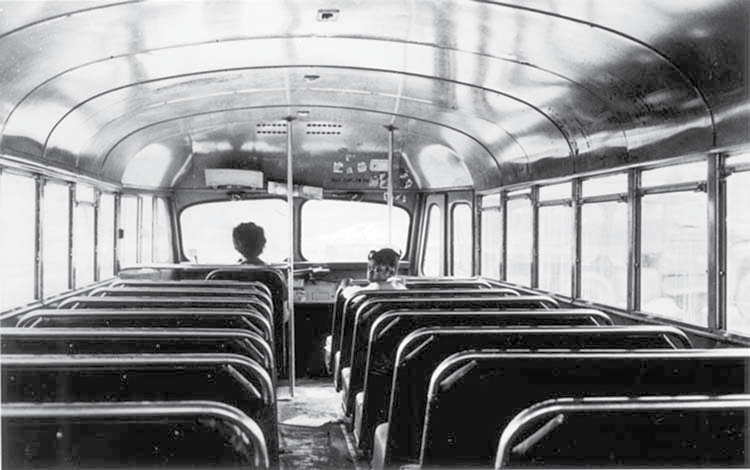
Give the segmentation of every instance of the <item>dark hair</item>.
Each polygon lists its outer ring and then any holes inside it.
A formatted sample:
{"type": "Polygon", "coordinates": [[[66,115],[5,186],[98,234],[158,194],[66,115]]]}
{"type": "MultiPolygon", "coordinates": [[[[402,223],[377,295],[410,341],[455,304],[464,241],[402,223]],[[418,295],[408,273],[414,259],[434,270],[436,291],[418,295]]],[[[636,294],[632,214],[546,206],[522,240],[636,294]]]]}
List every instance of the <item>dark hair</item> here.
{"type": "Polygon", "coordinates": [[[254,259],[263,251],[266,241],[263,228],[251,222],[238,224],[233,230],[233,238],[236,249],[247,259],[254,259]]]}
{"type": "Polygon", "coordinates": [[[380,250],[372,250],[368,255],[368,260],[371,260],[380,265],[385,265],[397,269],[399,261],[401,254],[392,249],[388,248],[384,248],[380,250]]]}

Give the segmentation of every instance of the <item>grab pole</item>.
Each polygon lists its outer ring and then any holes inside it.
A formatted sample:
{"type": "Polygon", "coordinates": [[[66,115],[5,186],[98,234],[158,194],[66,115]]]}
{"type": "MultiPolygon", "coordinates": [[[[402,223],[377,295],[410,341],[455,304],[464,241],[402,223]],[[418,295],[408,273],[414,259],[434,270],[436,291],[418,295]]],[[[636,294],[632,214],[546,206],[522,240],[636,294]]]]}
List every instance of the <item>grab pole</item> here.
{"type": "Polygon", "coordinates": [[[393,163],[394,141],[394,130],[397,128],[391,124],[384,127],[389,131],[388,163],[387,184],[387,242],[390,247],[392,244],[392,223],[393,201],[394,194],[393,191],[393,163]]]}
{"type": "Polygon", "coordinates": [[[293,188],[293,166],[292,137],[292,124],[293,118],[290,116],[284,119],[287,124],[286,128],[287,140],[287,190],[289,243],[287,293],[289,316],[289,368],[289,392],[291,397],[294,397],[295,381],[295,320],[294,297],[294,211],[293,188]]]}

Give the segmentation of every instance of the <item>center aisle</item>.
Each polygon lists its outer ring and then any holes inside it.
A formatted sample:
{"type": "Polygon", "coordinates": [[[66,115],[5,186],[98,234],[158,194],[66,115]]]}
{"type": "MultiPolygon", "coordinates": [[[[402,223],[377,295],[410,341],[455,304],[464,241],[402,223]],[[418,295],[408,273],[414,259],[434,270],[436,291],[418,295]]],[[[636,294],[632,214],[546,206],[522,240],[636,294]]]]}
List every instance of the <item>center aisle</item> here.
{"type": "Polygon", "coordinates": [[[294,399],[289,396],[288,384],[282,380],[277,389],[280,444],[280,466],[281,470],[302,469],[354,469],[358,470],[369,467],[365,461],[357,461],[351,436],[346,435],[343,413],[341,409],[341,396],[335,390],[329,377],[319,379],[297,379],[294,399]]]}

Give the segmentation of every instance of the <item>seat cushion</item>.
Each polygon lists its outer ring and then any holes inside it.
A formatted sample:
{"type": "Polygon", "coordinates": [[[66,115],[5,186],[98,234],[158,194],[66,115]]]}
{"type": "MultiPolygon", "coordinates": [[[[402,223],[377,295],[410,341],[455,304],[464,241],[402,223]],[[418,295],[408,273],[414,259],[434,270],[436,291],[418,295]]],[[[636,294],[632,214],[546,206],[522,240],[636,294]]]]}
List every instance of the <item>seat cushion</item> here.
{"type": "Polygon", "coordinates": [[[344,367],[341,372],[341,387],[343,392],[342,401],[342,406],[345,413],[346,413],[347,409],[348,396],[349,392],[351,377],[351,367],[344,367]]]}
{"type": "Polygon", "coordinates": [[[361,428],[364,397],[364,392],[361,391],[356,394],[355,399],[354,424],[354,435],[356,444],[359,445],[361,428]]]}
{"type": "Polygon", "coordinates": [[[386,451],[386,447],[388,439],[388,423],[381,423],[376,427],[373,442],[373,454],[371,462],[372,470],[383,470],[385,466],[386,451]]]}
{"type": "Polygon", "coordinates": [[[331,360],[332,348],[332,336],[328,335],[325,339],[324,350],[324,362],[327,374],[330,375],[332,374],[332,364],[331,360]]]}
{"type": "Polygon", "coordinates": [[[341,389],[340,375],[340,371],[341,351],[336,351],[334,355],[334,384],[336,391],[340,391],[341,389]]]}

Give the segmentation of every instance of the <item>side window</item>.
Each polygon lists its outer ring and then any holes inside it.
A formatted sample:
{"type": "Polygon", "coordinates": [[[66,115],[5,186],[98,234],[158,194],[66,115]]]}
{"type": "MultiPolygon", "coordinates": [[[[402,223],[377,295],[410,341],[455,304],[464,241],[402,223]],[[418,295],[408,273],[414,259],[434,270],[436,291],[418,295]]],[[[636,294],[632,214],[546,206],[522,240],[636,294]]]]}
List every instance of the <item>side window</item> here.
{"type": "Polygon", "coordinates": [[[454,204],[451,211],[452,243],[452,275],[459,277],[468,277],[472,275],[473,257],[473,253],[472,214],[470,205],[466,203],[454,204]]]}
{"type": "Polygon", "coordinates": [[[115,199],[113,194],[109,193],[101,193],[99,201],[98,228],[98,247],[99,279],[108,279],[114,275],[115,225],[115,199]]]}
{"type": "Polygon", "coordinates": [[[628,209],[627,204],[615,201],[584,203],[582,207],[581,224],[581,298],[595,302],[622,308],[627,308],[628,242],[628,209]]]}
{"type": "Polygon", "coordinates": [[[442,224],[442,217],[440,209],[437,204],[433,204],[429,207],[426,228],[425,246],[421,268],[424,276],[442,276],[443,235],[442,224]]]}
{"type": "Polygon", "coordinates": [[[508,215],[507,244],[507,280],[513,283],[530,286],[532,257],[533,215],[529,197],[523,196],[508,201],[507,206],[508,215]]]}
{"type": "Polygon", "coordinates": [[[5,172],[0,174],[0,227],[4,228],[0,233],[0,311],[19,306],[34,300],[35,292],[35,284],[36,196],[36,183],[34,178],[5,172]]]}
{"type": "Polygon", "coordinates": [[[95,210],[94,203],[95,199],[94,188],[83,184],[77,184],[76,189],[74,225],[74,257],[75,287],[82,287],[90,284],[94,282],[94,269],[95,233],[94,216],[95,210]]]}
{"type": "Polygon", "coordinates": [[[120,228],[122,237],[120,241],[121,248],[120,253],[120,264],[122,268],[137,265],[138,229],[138,196],[124,195],[121,197],[120,218],[120,228]]]}
{"type": "Polygon", "coordinates": [[[500,280],[500,268],[502,260],[502,217],[500,199],[500,194],[482,196],[481,205],[481,232],[480,236],[481,252],[481,276],[500,280]]]}
{"type": "Polygon", "coordinates": [[[641,199],[641,259],[640,310],[701,326],[708,327],[707,299],[708,241],[707,214],[708,202],[706,193],[690,191],[670,192],[679,189],[678,184],[706,178],[706,163],[694,164],[643,171],[642,180],[645,193],[641,199]],[[658,192],[650,193],[648,188],[659,188],[658,192]]]}
{"type": "Polygon", "coordinates": [[[572,224],[572,209],[564,204],[539,207],[539,287],[547,291],[570,296],[572,283],[571,279],[572,269],[573,229],[572,224]]]}
{"type": "Polygon", "coordinates": [[[571,204],[572,200],[572,183],[566,183],[543,186],[539,188],[539,206],[538,248],[539,252],[538,259],[538,286],[547,291],[570,296],[572,287],[573,245],[573,224],[571,204]]]}
{"type": "Polygon", "coordinates": [[[42,212],[42,220],[43,288],[42,297],[49,297],[66,291],[69,286],[70,246],[70,185],[62,183],[46,181],[44,189],[42,212]]]}
{"type": "Polygon", "coordinates": [[[140,237],[140,260],[141,264],[150,264],[153,260],[153,245],[152,241],[153,229],[153,208],[154,200],[152,196],[148,195],[143,195],[141,198],[141,204],[140,237]]]}
{"type": "Polygon", "coordinates": [[[621,308],[627,308],[628,244],[628,205],[621,200],[621,195],[628,193],[628,176],[624,173],[585,180],[582,184],[581,231],[581,298],[621,308]]]}
{"type": "Polygon", "coordinates": [[[750,171],[744,171],[739,173],[734,173],[727,177],[726,181],[727,205],[727,298],[727,330],[750,335],[750,218],[747,205],[750,200],[750,171]]]}
{"type": "Polygon", "coordinates": [[[153,261],[159,263],[169,263],[173,262],[172,240],[172,231],[171,222],[168,204],[166,198],[157,198],[154,216],[155,221],[154,224],[155,229],[154,238],[154,257],[153,261]]]}

